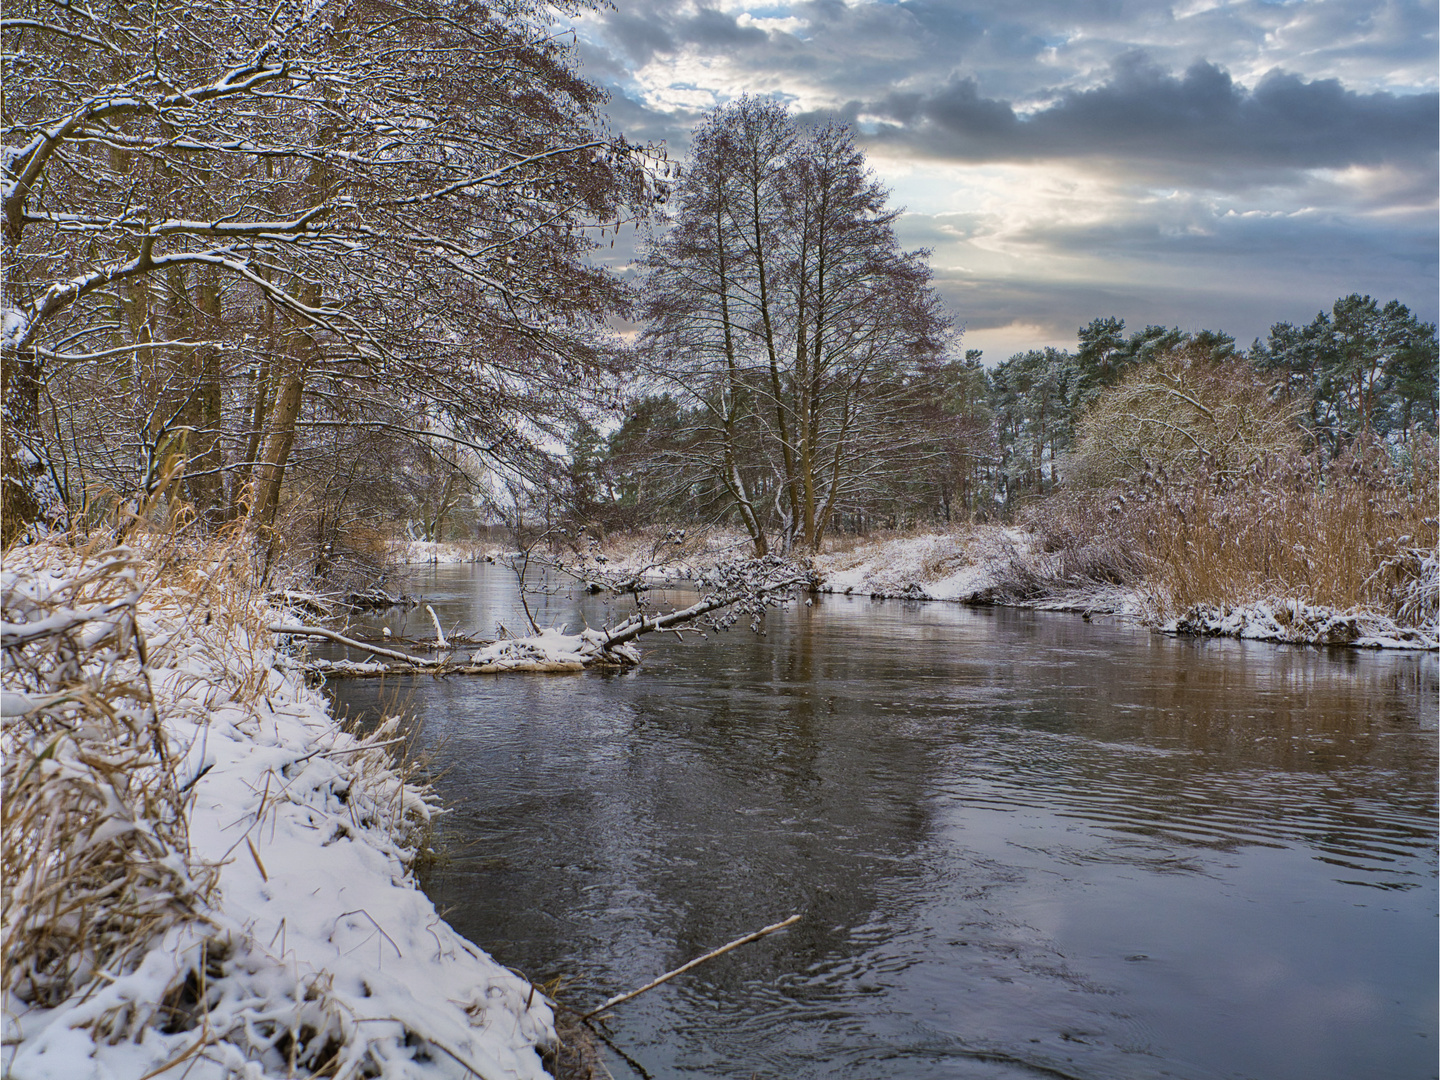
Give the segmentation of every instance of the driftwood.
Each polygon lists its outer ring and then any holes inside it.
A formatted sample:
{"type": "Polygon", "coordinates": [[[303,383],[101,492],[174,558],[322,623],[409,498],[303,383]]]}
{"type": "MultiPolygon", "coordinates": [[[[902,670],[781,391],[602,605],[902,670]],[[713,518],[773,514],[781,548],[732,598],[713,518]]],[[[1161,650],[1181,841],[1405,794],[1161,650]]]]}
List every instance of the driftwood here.
{"type": "Polygon", "coordinates": [[[797,913],[782,921],[736,939],[673,970],[632,991],[615,996],[581,1016],[582,1021],[588,1021],[609,1009],[634,998],[706,962],[734,949],[792,925],[801,919],[801,915],[797,913]]]}
{"type": "Polygon", "coordinates": [[[467,656],[462,660],[453,660],[446,656],[432,658],[417,656],[349,637],[323,627],[293,624],[272,624],[269,628],[272,633],[300,636],[318,637],[395,661],[394,663],[318,660],[305,665],[306,670],[329,677],[374,678],[408,674],[453,675],[495,674],[511,671],[534,673],[570,673],[582,671],[589,667],[620,667],[630,663],[622,657],[602,651],[578,660],[509,659],[494,663],[475,663],[467,656]]]}

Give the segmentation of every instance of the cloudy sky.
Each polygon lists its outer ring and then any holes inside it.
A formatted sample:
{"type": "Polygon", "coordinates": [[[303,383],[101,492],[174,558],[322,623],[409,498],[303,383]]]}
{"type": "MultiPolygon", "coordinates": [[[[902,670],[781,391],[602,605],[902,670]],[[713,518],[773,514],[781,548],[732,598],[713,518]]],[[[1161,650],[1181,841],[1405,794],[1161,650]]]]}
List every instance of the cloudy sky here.
{"type": "Polygon", "coordinates": [[[1429,322],[1437,319],[1437,130],[1437,5],[1435,0],[1179,0],[834,0],[765,4],[736,0],[614,0],[616,8],[577,23],[583,72],[610,89],[613,126],[634,140],[666,140],[672,157],[684,157],[690,129],[705,111],[748,93],[776,96],[804,117],[838,116],[857,129],[871,165],[906,212],[899,227],[905,246],[931,248],[937,285],[966,331],[965,344],[993,363],[1030,346],[1073,346],[1077,328],[1102,314],[1123,317],[1132,329],[1153,323],[1229,331],[1245,346],[1279,320],[1302,322],[1350,291],[1400,299],[1429,322]]]}

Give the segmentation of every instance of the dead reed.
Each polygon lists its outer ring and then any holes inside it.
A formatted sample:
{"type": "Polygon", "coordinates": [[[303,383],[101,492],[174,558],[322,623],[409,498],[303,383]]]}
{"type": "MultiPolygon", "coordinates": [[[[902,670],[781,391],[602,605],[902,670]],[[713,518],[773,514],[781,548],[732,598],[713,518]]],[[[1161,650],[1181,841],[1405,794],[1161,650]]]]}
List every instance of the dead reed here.
{"type": "Polygon", "coordinates": [[[1292,599],[1332,609],[1380,614],[1401,625],[1434,633],[1440,599],[1437,546],[1437,472],[1434,440],[1418,440],[1403,457],[1378,444],[1358,447],[1339,459],[1325,463],[1315,454],[1292,453],[1256,462],[1240,474],[1200,468],[1175,478],[1158,468],[1105,489],[1054,500],[1032,514],[1032,526],[1065,567],[1051,576],[1139,583],[1160,620],[1199,608],[1225,609],[1277,599],[1292,599]]]}
{"type": "MultiPolygon", "coordinates": [[[[162,529],[134,528],[126,548],[73,547],[62,541],[9,550],[0,584],[4,620],[0,781],[6,794],[0,810],[0,934],[4,991],[31,1008],[94,1000],[84,1024],[98,1041],[137,1037],[142,1028],[157,1027],[168,1036],[195,1031],[194,1054],[215,1043],[232,1043],[248,1060],[282,1061],[289,1075],[379,1075],[391,1049],[382,1030],[354,1022],[355,1005],[334,991],[326,971],[287,981],[263,948],[217,909],[219,866],[192,855],[188,837],[189,789],[204,776],[178,775],[177,730],[207,726],[214,707],[256,716],[276,687],[267,605],[252,560],[253,546],[236,534],[201,543],[170,522],[162,529]],[[157,950],[174,948],[173,980],[148,1001],[110,993],[157,950]],[[227,1006],[215,986],[221,980],[258,981],[227,1006]]],[[[300,769],[313,758],[327,810],[356,834],[410,866],[427,852],[434,796],[414,782],[418,768],[396,716],[363,735],[336,730],[294,763],[300,769]]],[[[270,817],[289,795],[278,781],[256,812],[256,821],[270,817]]]]}
{"type": "Polygon", "coordinates": [[[157,708],[137,606],[143,590],[138,574],[142,562],[131,551],[120,549],[67,560],[8,557],[3,579],[4,710],[0,780],[6,794],[0,813],[0,868],[5,884],[0,909],[3,932],[3,988],[34,1004],[57,1004],[105,971],[122,970],[136,962],[153,941],[176,923],[203,919],[214,874],[189,860],[184,799],[157,708]]]}

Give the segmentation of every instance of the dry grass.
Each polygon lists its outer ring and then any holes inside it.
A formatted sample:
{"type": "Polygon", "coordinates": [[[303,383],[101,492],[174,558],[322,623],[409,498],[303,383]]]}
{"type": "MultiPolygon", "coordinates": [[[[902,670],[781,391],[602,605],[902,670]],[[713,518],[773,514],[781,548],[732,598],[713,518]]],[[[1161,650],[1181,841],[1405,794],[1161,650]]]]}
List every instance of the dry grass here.
{"type": "Polygon", "coordinates": [[[1440,594],[1437,566],[1437,473],[1433,441],[1417,442],[1405,460],[1395,460],[1384,447],[1372,446],[1325,465],[1312,455],[1291,454],[1254,465],[1240,475],[1201,471],[1176,480],[1158,471],[1102,491],[1053,500],[1032,515],[1032,524],[1062,565],[1051,577],[1142,583],[1159,618],[1170,618],[1200,607],[1222,609],[1284,597],[1341,611],[1363,611],[1385,616],[1402,626],[1434,631],[1440,594]]]}
{"type": "MultiPolygon", "coordinates": [[[[85,1022],[96,1039],[132,1038],[149,1025],[170,1034],[200,1029],[196,1050],[219,1040],[236,1044],[249,1059],[279,1053],[294,1075],[380,1075],[385,1048],[372,1051],[375,1030],[352,1022],[353,1006],[334,993],[324,972],[299,980],[287,1001],[257,997],[257,1014],[235,1028],[214,1028],[208,1012],[217,1002],[207,983],[249,971],[264,972],[268,958],[213,909],[218,868],[192,856],[189,845],[187,782],[178,776],[170,728],[177,720],[205,724],[212,705],[258,713],[270,680],[268,617],[249,544],[237,535],[199,544],[174,527],[153,529],[142,521],[123,548],[73,548],[60,541],[7,551],[3,592],[5,713],[0,731],[0,780],[6,796],[0,810],[0,928],[3,932],[3,990],[29,1006],[46,1007],[97,994],[135,970],[152,948],[187,941],[178,977],[157,1000],[129,1001],[93,1012],[85,1022]]],[[[427,853],[433,798],[412,782],[418,769],[396,716],[341,746],[329,809],[410,865],[427,853]]],[[[263,821],[287,795],[279,781],[255,817],[263,821]]]]}
{"type": "Polygon", "coordinates": [[[13,570],[15,558],[9,557],[2,606],[8,626],[4,638],[3,786],[6,794],[0,815],[1,867],[5,883],[0,919],[4,929],[3,988],[32,1003],[54,1005],[106,970],[125,970],[165,930],[181,921],[202,920],[214,873],[189,861],[184,800],[155,703],[144,640],[137,621],[141,560],[122,548],[81,560],[59,585],[42,568],[56,560],[34,559],[31,569],[13,570]]]}
{"type": "Polygon", "coordinates": [[[1311,458],[1295,457],[1254,471],[1236,481],[1200,479],[1172,493],[1158,490],[1138,517],[1147,526],[1144,539],[1156,601],[1171,615],[1199,605],[1232,605],[1276,597],[1293,597],[1342,611],[1363,610],[1384,615],[1407,627],[1433,627],[1436,619],[1435,553],[1437,545],[1436,471],[1433,447],[1417,455],[1411,469],[1400,469],[1379,447],[1350,456],[1321,471],[1311,458]]]}

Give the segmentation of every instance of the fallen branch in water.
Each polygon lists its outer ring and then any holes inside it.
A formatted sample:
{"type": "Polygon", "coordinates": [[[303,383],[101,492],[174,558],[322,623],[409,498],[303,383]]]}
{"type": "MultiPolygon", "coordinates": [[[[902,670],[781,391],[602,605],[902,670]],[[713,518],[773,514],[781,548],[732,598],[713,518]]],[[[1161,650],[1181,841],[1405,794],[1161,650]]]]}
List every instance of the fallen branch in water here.
{"type": "Polygon", "coordinates": [[[635,615],[613,628],[604,630],[606,648],[627,643],[645,633],[672,630],[680,630],[681,626],[705,615],[735,603],[734,597],[711,595],[687,608],[647,618],[642,614],[635,615]]]}
{"type": "Polygon", "coordinates": [[[671,971],[634,990],[613,997],[598,1007],[580,1017],[587,1022],[608,1009],[632,999],[706,962],[734,949],[792,925],[800,920],[801,915],[797,913],[783,921],[766,927],[730,942],[671,971]]]}
{"type": "MultiPolygon", "coordinates": [[[[692,581],[709,592],[689,607],[660,614],[646,614],[643,599],[636,595],[637,611],[614,627],[571,634],[552,628],[521,638],[510,638],[484,645],[476,652],[458,658],[448,654],[431,659],[360,641],[318,626],[281,624],[271,625],[272,632],[301,636],[316,636],[407,665],[399,670],[393,664],[314,660],[302,666],[321,676],[361,677],[408,673],[420,668],[433,675],[498,673],[504,671],[577,672],[593,666],[622,668],[639,663],[640,655],[630,644],[643,634],[658,632],[704,632],[692,624],[723,631],[748,614],[752,631],[759,632],[767,609],[793,599],[795,587],[812,582],[812,573],[775,557],[726,563],[696,574],[692,581]]],[[[438,647],[442,650],[459,642],[447,641],[433,607],[425,605],[436,628],[438,647]]]]}
{"type": "Polygon", "coordinates": [[[435,667],[441,664],[439,660],[415,656],[369,643],[353,639],[322,627],[303,625],[273,624],[267,628],[273,633],[295,636],[315,636],[334,641],[345,646],[364,650],[374,655],[386,657],[422,667],[435,667]]]}
{"type": "Polygon", "coordinates": [[[436,644],[439,649],[447,649],[449,646],[437,615],[432,605],[426,603],[425,607],[430,616],[436,632],[436,644]]]}

